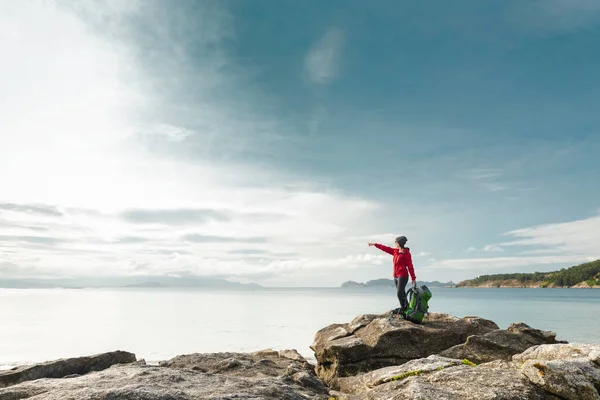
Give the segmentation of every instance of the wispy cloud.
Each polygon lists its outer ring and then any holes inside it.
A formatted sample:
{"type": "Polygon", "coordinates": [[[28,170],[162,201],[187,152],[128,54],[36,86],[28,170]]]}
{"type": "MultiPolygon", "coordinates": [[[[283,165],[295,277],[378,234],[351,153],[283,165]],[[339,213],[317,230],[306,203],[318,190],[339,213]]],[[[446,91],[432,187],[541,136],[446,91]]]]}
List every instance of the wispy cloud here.
{"type": "Polygon", "coordinates": [[[52,245],[63,242],[62,240],[57,238],[41,236],[26,236],[4,235],[0,235],[0,244],[6,242],[22,243],[26,243],[46,245],[52,245]]]}
{"type": "Polygon", "coordinates": [[[481,249],[485,252],[501,252],[505,250],[499,245],[495,244],[490,244],[483,247],[485,248],[481,249]]]}
{"type": "Polygon", "coordinates": [[[122,218],[129,222],[143,224],[158,224],[171,225],[194,224],[207,222],[211,220],[228,220],[229,216],[225,213],[214,209],[186,209],[181,209],[149,210],[139,209],[127,210],[120,214],[122,218]]]}
{"type": "Polygon", "coordinates": [[[483,252],[499,252],[503,251],[502,247],[500,245],[494,244],[488,244],[490,245],[485,245],[483,248],[479,249],[473,246],[468,247],[465,251],[467,253],[472,253],[480,251],[483,252]]]}
{"type": "Polygon", "coordinates": [[[266,243],[267,239],[263,237],[236,237],[218,236],[198,234],[189,234],[182,237],[183,241],[187,242],[198,243],[266,243]]]}
{"type": "Polygon", "coordinates": [[[508,190],[508,185],[502,181],[503,172],[499,169],[473,169],[459,175],[460,178],[466,179],[473,184],[492,192],[498,192],[508,190]]]}
{"type": "Polygon", "coordinates": [[[324,84],[328,83],[338,76],[339,68],[339,64],[341,55],[345,41],[345,34],[341,29],[333,27],[329,29],[313,46],[306,55],[305,62],[305,66],[308,72],[310,79],[315,83],[320,84],[324,84]]]}
{"type": "MultiPolygon", "coordinates": [[[[567,222],[548,224],[515,230],[505,233],[508,237],[519,238],[516,240],[487,245],[480,250],[484,252],[500,252],[508,248],[512,250],[510,257],[467,258],[436,260],[428,266],[433,270],[460,270],[464,271],[475,270],[483,270],[497,272],[517,272],[524,267],[530,268],[542,265],[577,264],[598,259],[600,258],[600,250],[598,246],[600,239],[600,214],[589,218],[567,222]]],[[[466,251],[470,253],[477,251],[476,247],[471,247],[466,251]]]]}
{"type": "Polygon", "coordinates": [[[0,212],[4,210],[7,211],[13,211],[31,213],[36,214],[40,214],[50,216],[55,216],[59,217],[63,215],[63,213],[53,206],[44,206],[28,204],[1,203],[0,203],[0,212]]]}
{"type": "Polygon", "coordinates": [[[504,235],[519,238],[513,241],[502,243],[502,247],[513,247],[517,246],[530,247],[540,247],[549,250],[556,248],[560,248],[571,253],[580,254],[591,253],[596,254],[600,253],[598,245],[600,242],[600,215],[588,218],[574,221],[542,225],[510,231],[504,235]]]}
{"type": "Polygon", "coordinates": [[[518,268],[543,265],[566,264],[564,263],[573,264],[595,260],[600,256],[563,255],[551,255],[553,256],[507,257],[485,258],[455,259],[449,259],[436,261],[427,269],[464,270],[468,271],[493,270],[497,273],[508,272],[519,272],[518,268]]]}

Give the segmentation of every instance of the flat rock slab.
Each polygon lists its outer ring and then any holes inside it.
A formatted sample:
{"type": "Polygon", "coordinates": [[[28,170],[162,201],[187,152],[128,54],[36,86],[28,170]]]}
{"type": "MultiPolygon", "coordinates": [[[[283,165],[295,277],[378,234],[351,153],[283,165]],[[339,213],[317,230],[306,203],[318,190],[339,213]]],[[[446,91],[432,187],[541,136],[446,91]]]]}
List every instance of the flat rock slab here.
{"type": "Polygon", "coordinates": [[[62,359],[33,365],[29,366],[17,367],[7,371],[0,371],[0,388],[11,386],[22,382],[45,378],[61,378],[66,376],[83,375],[93,371],[100,371],[117,364],[125,364],[135,362],[136,358],[135,354],[123,351],[114,351],[90,356],[62,359]]]}

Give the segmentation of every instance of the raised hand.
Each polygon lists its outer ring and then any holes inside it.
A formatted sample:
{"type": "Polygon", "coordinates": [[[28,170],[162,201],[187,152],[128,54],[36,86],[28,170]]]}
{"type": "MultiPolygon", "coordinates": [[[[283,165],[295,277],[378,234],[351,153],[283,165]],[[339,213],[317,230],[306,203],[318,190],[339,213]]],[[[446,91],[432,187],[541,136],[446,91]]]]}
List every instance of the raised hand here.
{"type": "Polygon", "coordinates": [[[368,243],[369,248],[370,247],[375,245],[375,243],[368,243]]]}

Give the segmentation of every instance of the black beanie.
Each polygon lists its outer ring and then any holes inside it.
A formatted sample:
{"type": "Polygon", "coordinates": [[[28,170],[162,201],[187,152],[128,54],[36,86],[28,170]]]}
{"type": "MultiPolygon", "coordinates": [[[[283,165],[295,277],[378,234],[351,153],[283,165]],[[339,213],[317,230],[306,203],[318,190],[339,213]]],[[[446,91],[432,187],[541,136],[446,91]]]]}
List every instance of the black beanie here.
{"type": "Polygon", "coordinates": [[[404,236],[400,236],[396,238],[396,242],[400,245],[402,246],[407,243],[407,238],[404,236]]]}

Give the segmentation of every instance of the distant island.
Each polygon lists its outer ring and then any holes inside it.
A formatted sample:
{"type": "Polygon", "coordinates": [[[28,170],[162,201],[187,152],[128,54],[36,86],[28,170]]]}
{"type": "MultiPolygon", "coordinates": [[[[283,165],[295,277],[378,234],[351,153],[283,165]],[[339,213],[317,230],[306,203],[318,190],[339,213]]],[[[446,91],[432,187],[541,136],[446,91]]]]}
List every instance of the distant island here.
{"type": "MultiPolygon", "coordinates": [[[[391,287],[396,287],[393,279],[380,278],[380,279],[371,280],[365,283],[361,283],[353,281],[347,281],[341,284],[341,288],[368,288],[391,287]]],[[[418,286],[425,285],[429,287],[454,287],[456,284],[453,282],[448,282],[444,283],[437,281],[430,282],[428,281],[417,281],[418,286]]]]}
{"type": "Polygon", "coordinates": [[[486,287],[505,288],[600,288],[600,260],[586,263],[557,271],[547,272],[519,273],[484,275],[478,277],[474,279],[462,281],[455,286],[458,287],[478,287],[482,288],[486,287]]]}

